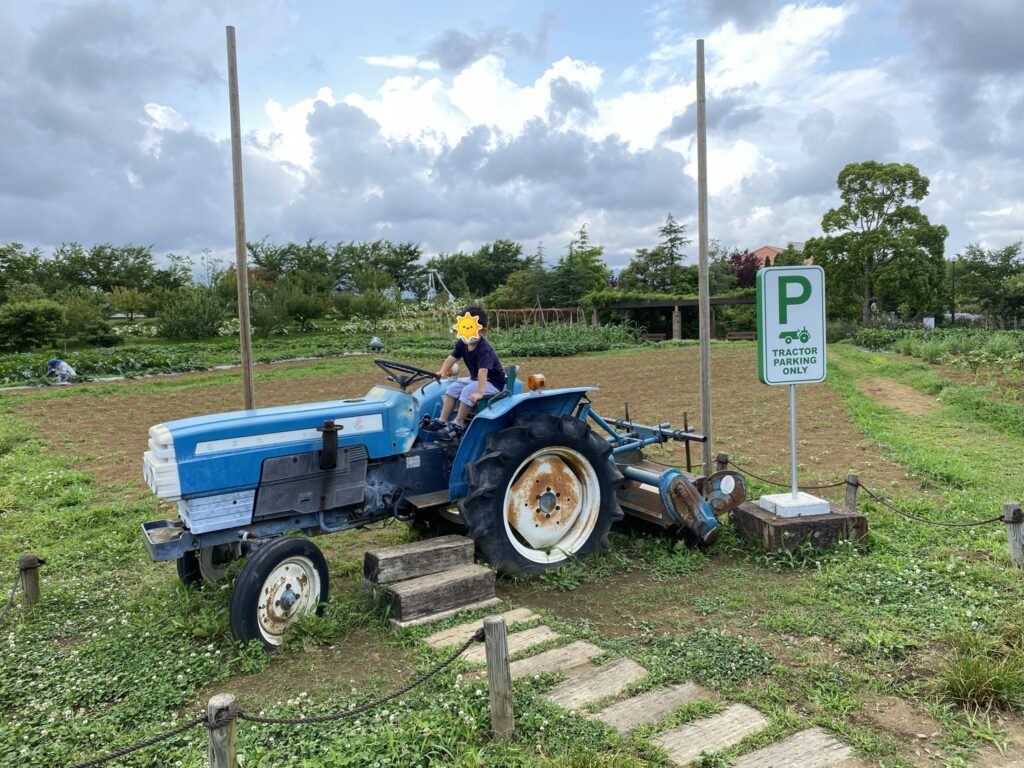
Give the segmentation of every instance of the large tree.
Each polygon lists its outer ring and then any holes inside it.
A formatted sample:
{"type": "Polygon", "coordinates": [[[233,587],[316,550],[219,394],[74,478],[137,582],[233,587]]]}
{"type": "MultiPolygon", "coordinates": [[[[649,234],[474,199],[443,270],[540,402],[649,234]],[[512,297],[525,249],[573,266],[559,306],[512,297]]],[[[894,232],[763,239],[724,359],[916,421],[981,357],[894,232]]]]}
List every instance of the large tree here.
{"type": "Polygon", "coordinates": [[[685,225],[677,223],[670,211],[659,231],[662,240],[653,248],[639,248],[630,262],[621,272],[618,279],[618,285],[622,290],[663,293],[688,293],[696,290],[696,286],[690,283],[688,270],[681,264],[685,256],[683,249],[692,241],[687,237],[685,225]]]}
{"type": "Polygon", "coordinates": [[[606,287],[611,273],[602,259],[603,247],[591,244],[585,223],[570,241],[566,255],[561,258],[552,272],[552,291],[551,300],[555,305],[565,307],[578,305],[582,297],[588,293],[606,287]]]}
{"type": "Polygon", "coordinates": [[[845,165],[837,179],[842,205],[825,213],[821,224],[826,237],[809,239],[804,253],[825,268],[830,302],[837,309],[845,302],[857,302],[863,322],[870,323],[876,299],[888,306],[914,312],[938,308],[944,269],[943,259],[944,245],[948,232],[944,226],[932,224],[916,204],[927,196],[929,181],[914,165],[868,161],[845,165]]]}
{"type": "Polygon", "coordinates": [[[1022,311],[1019,285],[1024,276],[1024,262],[1021,258],[1022,243],[1020,241],[998,249],[987,249],[978,244],[968,245],[964,252],[956,258],[956,299],[958,304],[968,303],[991,316],[1006,320],[1017,318],[1022,311]]]}

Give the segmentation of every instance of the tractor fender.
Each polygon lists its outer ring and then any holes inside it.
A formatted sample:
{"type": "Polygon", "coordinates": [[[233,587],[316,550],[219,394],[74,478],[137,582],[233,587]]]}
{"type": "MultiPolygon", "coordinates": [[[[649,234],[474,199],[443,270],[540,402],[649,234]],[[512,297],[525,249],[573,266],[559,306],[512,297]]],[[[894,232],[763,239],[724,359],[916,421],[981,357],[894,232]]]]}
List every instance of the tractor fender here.
{"type": "Polygon", "coordinates": [[[494,400],[486,409],[474,416],[462,438],[453,462],[449,486],[449,497],[453,500],[464,497],[467,489],[466,465],[475,461],[485,452],[487,435],[512,426],[518,417],[539,414],[548,414],[558,417],[572,413],[586,392],[595,391],[597,387],[590,386],[536,391],[520,393],[494,400]]]}

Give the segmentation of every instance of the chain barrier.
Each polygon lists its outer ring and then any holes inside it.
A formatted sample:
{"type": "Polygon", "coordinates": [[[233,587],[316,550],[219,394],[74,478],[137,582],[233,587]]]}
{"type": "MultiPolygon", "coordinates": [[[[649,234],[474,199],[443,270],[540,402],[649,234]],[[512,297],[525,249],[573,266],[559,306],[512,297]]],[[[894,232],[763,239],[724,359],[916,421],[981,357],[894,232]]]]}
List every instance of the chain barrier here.
{"type": "MultiPolygon", "coordinates": [[[[742,473],[765,483],[782,488],[791,488],[791,483],[784,483],[757,475],[745,468],[738,465],[731,460],[727,463],[742,473]]],[[[797,487],[802,490],[818,490],[839,487],[845,485],[845,480],[840,482],[815,485],[801,485],[797,487]]]]}
{"type": "MultiPolygon", "coordinates": [[[[858,487],[862,489],[871,499],[897,514],[911,520],[925,524],[947,527],[974,527],[1003,521],[1003,516],[999,515],[991,518],[976,521],[960,522],[949,522],[932,520],[917,516],[899,509],[893,504],[874,492],[862,483],[858,483],[858,487]]],[[[783,488],[790,488],[790,484],[759,476],[730,460],[728,464],[744,474],[771,485],[783,488]]],[[[797,486],[803,490],[813,490],[840,487],[846,484],[845,480],[840,482],[807,486],[797,486]]]]}
{"type": "Polygon", "coordinates": [[[875,501],[895,513],[908,519],[927,524],[946,527],[974,527],[1003,521],[1003,516],[999,515],[992,518],[975,521],[963,522],[951,522],[931,520],[916,516],[912,514],[899,509],[875,493],[865,486],[859,486],[875,501]]]}
{"type": "Polygon", "coordinates": [[[455,652],[435,666],[402,688],[379,699],[360,706],[333,714],[293,718],[278,718],[257,716],[248,714],[240,707],[232,709],[211,722],[205,713],[173,729],[122,748],[103,756],[70,766],[68,768],[92,768],[169,739],[201,725],[209,729],[215,729],[223,727],[236,719],[256,723],[274,725],[297,725],[337,721],[356,716],[402,696],[436,676],[453,663],[473,645],[484,640],[484,630],[482,626],[455,652]]]}
{"type": "Polygon", "coordinates": [[[7,598],[5,607],[0,612],[0,625],[2,625],[13,604],[14,599],[17,589],[22,578],[22,572],[20,567],[16,573],[15,578],[7,598]]]}

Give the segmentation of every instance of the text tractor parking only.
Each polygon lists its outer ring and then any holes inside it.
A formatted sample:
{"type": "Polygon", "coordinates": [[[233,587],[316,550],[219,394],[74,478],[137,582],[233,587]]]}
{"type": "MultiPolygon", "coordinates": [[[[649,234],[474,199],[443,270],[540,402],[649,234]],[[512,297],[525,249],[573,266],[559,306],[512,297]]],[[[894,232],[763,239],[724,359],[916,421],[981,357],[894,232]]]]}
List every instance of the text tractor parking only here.
{"type": "Polygon", "coordinates": [[[822,382],[826,374],[825,311],[824,270],[819,266],[766,267],[757,273],[757,319],[759,346],[759,378],[762,383],[774,385],[822,382]]]}

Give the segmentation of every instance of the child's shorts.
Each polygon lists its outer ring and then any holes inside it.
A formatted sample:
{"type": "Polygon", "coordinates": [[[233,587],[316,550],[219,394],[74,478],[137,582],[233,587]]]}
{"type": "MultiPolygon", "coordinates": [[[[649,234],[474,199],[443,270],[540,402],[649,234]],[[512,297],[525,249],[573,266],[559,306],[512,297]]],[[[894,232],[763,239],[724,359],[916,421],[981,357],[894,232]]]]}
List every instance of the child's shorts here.
{"type": "MultiPolygon", "coordinates": [[[[477,387],[476,381],[470,377],[462,377],[451,383],[446,391],[446,395],[450,396],[469,406],[474,405],[469,396],[476,391],[477,387]]],[[[492,384],[489,381],[486,385],[485,396],[497,394],[499,390],[492,384]]]]}

